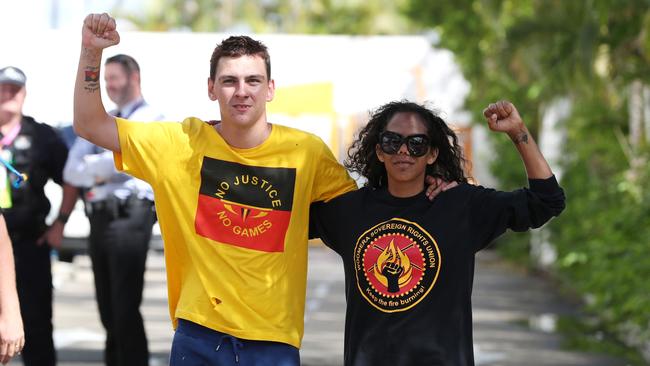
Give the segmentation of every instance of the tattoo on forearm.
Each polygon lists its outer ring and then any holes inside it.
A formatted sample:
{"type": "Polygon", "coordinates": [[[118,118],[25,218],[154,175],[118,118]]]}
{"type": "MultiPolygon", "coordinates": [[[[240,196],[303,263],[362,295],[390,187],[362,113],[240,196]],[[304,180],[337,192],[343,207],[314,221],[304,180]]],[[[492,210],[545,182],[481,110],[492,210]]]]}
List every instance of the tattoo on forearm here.
{"type": "Polygon", "coordinates": [[[521,144],[519,143],[528,144],[528,133],[524,131],[523,131],[519,133],[513,138],[513,142],[516,144],[521,144]]]}
{"type": "Polygon", "coordinates": [[[93,67],[89,66],[84,69],[84,80],[86,83],[84,87],[85,90],[91,93],[93,93],[100,89],[99,79],[100,71],[100,67],[93,67]]]}

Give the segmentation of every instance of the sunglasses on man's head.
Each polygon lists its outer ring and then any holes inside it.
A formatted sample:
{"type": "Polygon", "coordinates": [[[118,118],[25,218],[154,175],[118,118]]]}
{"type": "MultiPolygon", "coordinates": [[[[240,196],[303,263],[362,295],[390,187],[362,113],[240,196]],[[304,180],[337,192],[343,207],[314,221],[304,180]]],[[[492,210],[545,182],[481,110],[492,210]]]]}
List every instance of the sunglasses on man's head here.
{"type": "Polygon", "coordinates": [[[403,136],[397,133],[390,131],[383,131],[379,137],[379,144],[382,151],[388,154],[397,154],[403,144],[406,144],[409,154],[414,157],[420,157],[424,155],[428,152],[429,144],[429,139],[427,135],[423,134],[418,134],[406,136],[403,136]]]}

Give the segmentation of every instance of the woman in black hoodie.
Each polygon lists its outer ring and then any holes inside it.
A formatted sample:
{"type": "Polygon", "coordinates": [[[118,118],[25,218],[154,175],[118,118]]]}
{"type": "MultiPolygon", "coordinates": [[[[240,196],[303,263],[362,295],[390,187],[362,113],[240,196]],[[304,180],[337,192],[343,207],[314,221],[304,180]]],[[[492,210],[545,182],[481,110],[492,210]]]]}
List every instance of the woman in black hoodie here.
{"type": "Polygon", "coordinates": [[[427,365],[461,366],[474,365],[473,352],[471,302],[475,254],[507,230],[524,231],[539,227],[561,212],[565,206],[565,196],[547,162],[527,129],[514,105],[504,100],[491,104],[483,112],[491,131],[506,133],[513,142],[523,161],[528,177],[528,187],[509,192],[499,191],[468,183],[462,165],[464,161],[456,135],[438,115],[421,105],[405,101],[387,103],[376,111],[351,146],[346,166],[368,180],[365,187],[338,197],[326,203],[314,203],[311,213],[311,237],[319,237],[342,257],[345,271],[347,308],[346,313],[344,360],[346,366],[386,365],[399,366],[427,365]],[[425,196],[425,175],[436,176],[447,182],[458,182],[458,186],[440,193],[431,203],[425,196]]]}

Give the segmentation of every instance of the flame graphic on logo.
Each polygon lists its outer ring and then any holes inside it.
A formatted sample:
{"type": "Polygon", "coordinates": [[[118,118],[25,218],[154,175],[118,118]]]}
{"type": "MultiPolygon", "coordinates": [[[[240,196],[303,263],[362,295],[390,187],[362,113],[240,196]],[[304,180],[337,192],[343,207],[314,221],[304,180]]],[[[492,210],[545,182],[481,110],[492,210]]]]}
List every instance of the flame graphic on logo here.
{"type": "Polygon", "coordinates": [[[398,284],[400,288],[409,282],[412,278],[412,266],[409,257],[406,255],[395,245],[394,240],[391,240],[390,244],[386,247],[378,257],[375,266],[373,266],[374,274],[377,280],[384,286],[388,287],[388,279],[383,273],[384,268],[390,263],[403,269],[399,277],[398,284]]]}

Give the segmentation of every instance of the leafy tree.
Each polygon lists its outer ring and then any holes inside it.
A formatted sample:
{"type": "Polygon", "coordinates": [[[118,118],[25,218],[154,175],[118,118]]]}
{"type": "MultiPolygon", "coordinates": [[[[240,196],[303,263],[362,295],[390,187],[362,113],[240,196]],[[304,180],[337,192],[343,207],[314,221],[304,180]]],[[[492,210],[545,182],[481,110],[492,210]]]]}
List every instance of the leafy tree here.
{"type": "Polygon", "coordinates": [[[284,33],[319,34],[392,34],[408,32],[411,28],[408,19],[399,12],[398,8],[404,0],[393,1],[387,0],[320,0],[316,1],[296,0],[264,0],[260,1],[248,0],[237,1],[233,0],[152,0],[144,15],[122,14],[142,30],[151,31],[163,31],[176,29],[207,32],[226,31],[233,29],[243,29],[258,33],[267,33],[271,32],[284,33]]]}

